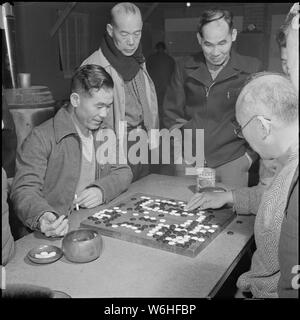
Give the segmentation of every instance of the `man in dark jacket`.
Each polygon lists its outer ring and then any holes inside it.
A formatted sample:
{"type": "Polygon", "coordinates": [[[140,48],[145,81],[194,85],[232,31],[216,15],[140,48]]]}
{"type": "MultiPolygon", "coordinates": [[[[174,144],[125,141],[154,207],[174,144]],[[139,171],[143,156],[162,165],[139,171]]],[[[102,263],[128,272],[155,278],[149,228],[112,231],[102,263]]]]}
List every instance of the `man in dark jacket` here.
{"type": "MultiPolygon", "coordinates": [[[[244,139],[239,139],[234,133],[234,127],[231,122],[235,117],[235,103],[240,90],[245,80],[250,74],[260,71],[261,65],[258,59],[239,55],[232,48],[232,43],[236,40],[237,30],[233,28],[233,17],[231,13],[225,10],[208,10],[203,13],[200,19],[197,36],[202,52],[182,59],[177,64],[165,96],[163,107],[164,111],[164,123],[167,128],[193,129],[193,135],[197,129],[204,129],[204,156],[208,166],[216,169],[217,180],[230,187],[243,187],[248,186],[248,171],[256,155],[248,146],[244,139]]],[[[193,136],[193,151],[195,148],[195,136],[193,136]]]]}
{"type": "Polygon", "coordinates": [[[85,65],[77,70],[72,79],[70,102],[69,106],[61,108],[53,118],[34,128],[30,135],[24,141],[20,151],[17,155],[17,172],[13,182],[11,198],[16,212],[25,225],[34,230],[38,229],[47,236],[63,236],[68,230],[68,219],[65,219],[75,207],[91,208],[110,201],[128,188],[132,178],[132,173],[128,165],[118,165],[117,161],[107,164],[102,163],[103,159],[99,158],[98,152],[105,129],[101,127],[109,109],[113,102],[113,81],[109,74],[101,67],[97,65],[85,65]]]}

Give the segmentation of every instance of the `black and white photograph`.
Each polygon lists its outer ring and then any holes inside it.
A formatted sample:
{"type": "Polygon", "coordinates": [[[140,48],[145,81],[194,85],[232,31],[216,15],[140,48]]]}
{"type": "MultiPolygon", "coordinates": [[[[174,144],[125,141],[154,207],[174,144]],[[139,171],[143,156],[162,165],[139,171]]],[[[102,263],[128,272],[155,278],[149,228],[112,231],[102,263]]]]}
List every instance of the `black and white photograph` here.
{"type": "Polygon", "coordinates": [[[299,117],[299,3],[220,2],[5,2],[1,4],[2,63],[2,223],[1,302],[23,299],[74,299],[98,301],[98,317],[151,318],[178,317],[182,319],[197,318],[202,314],[201,303],[224,300],[250,302],[265,300],[294,302],[299,299],[300,275],[299,250],[299,117]]]}

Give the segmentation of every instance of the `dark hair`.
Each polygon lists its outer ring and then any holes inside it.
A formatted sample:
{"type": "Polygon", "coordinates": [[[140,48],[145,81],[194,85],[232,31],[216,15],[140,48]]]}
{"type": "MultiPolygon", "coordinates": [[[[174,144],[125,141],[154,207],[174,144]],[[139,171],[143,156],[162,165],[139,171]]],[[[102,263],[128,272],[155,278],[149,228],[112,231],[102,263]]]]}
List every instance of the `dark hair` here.
{"type": "Polygon", "coordinates": [[[166,50],[166,46],[164,42],[161,41],[159,42],[155,45],[155,47],[158,51],[159,49],[166,50]]]}
{"type": "Polygon", "coordinates": [[[104,68],[98,65],[92,64],[88,64],[78,68],[75,72],[72,78],[71,83],[71,92],[91,94],[91,90],[95,89],[100,90],[101,88],[112,89],[114,85],[113,81],[110,75],[106,72],[104,68]]]}
{"type": "Polygon", "coordinates": [[[280,48],[284,47],[285,49],[286,45],[286,35],[282,27],[278,30],[278,31],[276,35],[276,40],[280,48]]]}
{"type": "Polygon", "coordinates": [[[227,23],[231,31],[233,28],[233,15],[230,11],[214,8],[216,9],[213,9],[205,10],[202,14],[199,21],[198,26],[198,31],[201,37],[203,36],[202,33],[203,27],[207,24],[213,21],[219,20],[223,18],[227,23]]]}

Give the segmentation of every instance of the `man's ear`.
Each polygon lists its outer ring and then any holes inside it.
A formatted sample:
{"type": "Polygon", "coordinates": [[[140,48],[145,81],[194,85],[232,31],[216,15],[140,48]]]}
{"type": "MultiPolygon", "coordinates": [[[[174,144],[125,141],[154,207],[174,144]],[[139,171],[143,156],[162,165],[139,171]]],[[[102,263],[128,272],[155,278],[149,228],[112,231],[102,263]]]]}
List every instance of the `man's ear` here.
{"type": "Polygon", "coordinates": [[[70,101],[73,107],[75,107],[75,108],[79,106],[80,104],[80,96],[76,93],[73,92],[70,96],[70,101]]]}
{"type": "Polygon", "coordinates": [[[262,138],[263,140],[267,139],[271,132],[271,125],[270,121],[266,120],[264,117],[260,116],[257,117],[257,118],[260,124],[259,124],[261,132],[262,138]]]}
{"type": "Polygon", "coordinates": [[[106,29],[110,37],[112,37],[113,33],[113,26],[111,24],[107,24],[106,27],[106,29]]]}
{"type": "Polygon", "coordinates": [[[235,42],[236,41],[237,33],[237,29],[233,29],[232,32],[232,42],[235,42]]]}
{"type": "Polygon", "coordinates": [[[202,45],[202,38],[199,32],[197,32],[196,36],[197,34],[197,39],[200,46],[202,45]]]}

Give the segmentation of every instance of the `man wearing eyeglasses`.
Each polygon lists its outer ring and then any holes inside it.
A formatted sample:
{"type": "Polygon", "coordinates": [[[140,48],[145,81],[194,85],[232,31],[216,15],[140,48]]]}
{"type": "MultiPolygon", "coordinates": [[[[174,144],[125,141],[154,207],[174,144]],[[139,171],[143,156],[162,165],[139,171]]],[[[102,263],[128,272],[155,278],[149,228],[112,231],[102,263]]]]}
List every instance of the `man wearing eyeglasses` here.
{"type": "MultiPolygon", "coordinates": [[[[267,188],[259,187],[243,188],[214,195],[195,198],[189,205],[192,210],[196,202],[202,208],[217,208],[227,203],[234,203],[236,211],[240,213],[252,213],[256,214],[254,233],[257,250],[253,254],[250,270],[239,277],[237,284],[239,290],[236,297],[246,297],[246,292],[256,298],[274,298],[278,297],[277,287],[280,276],[281,269],[278,256],[279,239],[291,185],[298,167],[299,142],[298,111],[298,97],[292,83],[283,74],[260,73],[253,76],[241,91],[236,104],[236,116],[239,127],[235,129],[237,134],[244,137],[255,151],[265,160],[276,159],[280,164],[274,177],[267,188]]],[[[290,249],[295,245],[292,238],[291,241],[285,240],[290,249]]]]}
{"type": "MultiPolygon", "coordinates": [[[[106,32],[100,46],[99,50],[96,51],[83,62],[82,65],[91,63],[102,66],[111,76],[115,84],[114,91],[114,104],[105,121],[114,129],[117,135],[120,133],[119,128],[120,121],[127,121],[127,133],[133,130],[143,129],[144,130],[157,129],[159,126],[157,98],[154,84],[146,69],[145,63],[145,59],[142,52],[141,42],[143,23],[140,10],[135,4],[125,2],[116,4],[111,10],[111,21],[107,25],[106,32]]],[[[129,158],[129,164],[133,173],[133,181],[145,176],[149,173],[149,165],[139,163],[135,165],[131,164],[129,158]]],[[[127,151],[132,144],[129,140],[127,146],[127,151]]]]}
{"type": "MultiPolygon", "coordinates": [[[[282,166],[262,196],[258,206],[255,223],[255,239],[257,248],[252,258],[251,269],[239,277],[237,284],[238,288],[243,291],[250,291],[255,298],[267,298],[278,297],[277,288],[280,272],[278,255],[279,237],[285,209],[288,199],[289,190],[298,165],[299,146],[298,107],[297,95],[292,83],[282,75],[272,74],[258,74],[244,87],[238,98],[236,106],[236,118],[240,125],[240,131],[251,146],[264,159],[277,159],[282,166]]],[[[249,201],[251,196],[249,192],[249,201]]]]}
{"type": "MultiPolygon", "coordinates": [[[[248,186],[248,171],[255,156],[248,147],[244,139],[240,139],[235,135],[231,120],[235,118],[234,109],[238,94],[246,78],[251,74],[261,70],[261,64],[258,59],[239,55],[232,47],[237,35],[237,31],[233,25],[233,15],[228,10],[206,10],[200,18],[198,27],[197,38],[202,51],[192,56],[181,59],[177,64],[166,93],[163,105],[164,117],[164,125],[171,130],[175,128],[192,129],[195,134],[197,129],[204,129],[204,155],[208,166],[216,169],[217,180],[232,188],[237,187],[248,186]]],[[[194,149],[196,138],[193,142],[194,149]]]]}

